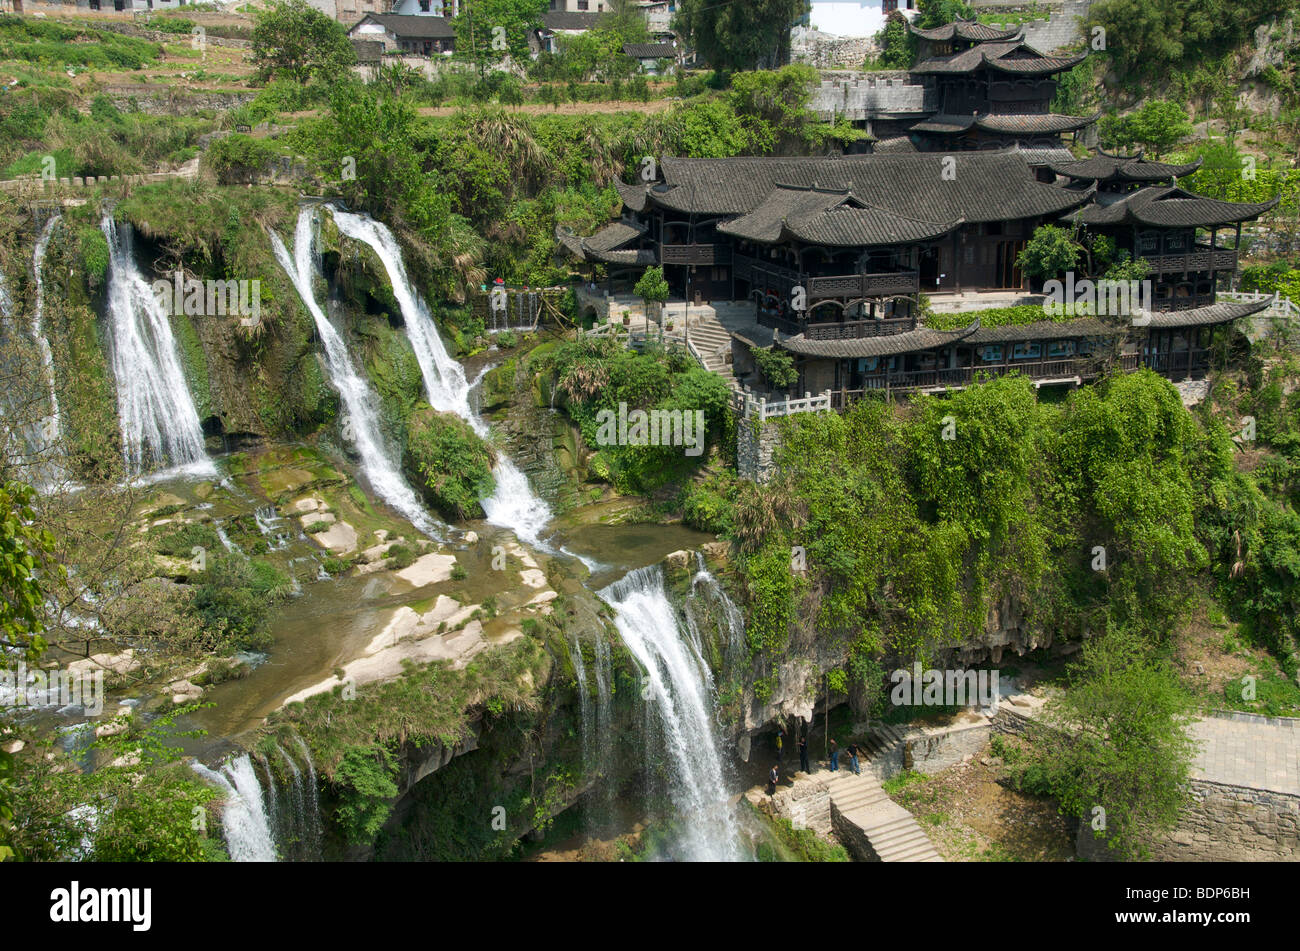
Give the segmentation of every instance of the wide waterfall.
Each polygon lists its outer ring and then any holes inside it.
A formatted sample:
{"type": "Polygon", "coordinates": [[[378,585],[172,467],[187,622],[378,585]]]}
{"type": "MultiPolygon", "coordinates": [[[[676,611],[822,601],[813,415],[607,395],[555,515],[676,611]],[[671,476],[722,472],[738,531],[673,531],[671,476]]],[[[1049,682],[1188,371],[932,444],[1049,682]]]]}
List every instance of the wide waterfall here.
{"type": "Polygon", "coordinates": [[[179,352],[169,319],[133,260],[131,227],[117,224],[110,215],[103,218],[101,227],[110,248],[108,300],[112,360],[125,461],[132,476],[153,469],[177,468],[192,474],[213,474],[215,470],[206,454],[200,420],[182,370],[179,352]]]}
{"type": "Polygon", "coordinates": [[[305,207],[300,211],[294,235],[294,254],[290,255],[277,234],[271,233],[271,241],[276,258],[291,280],[313,319],[325,349],[330,377],[342,400],[346,411],[345,432],[353,438],[360,466],[375,493],[410,521],[417,530],[431,537],[441,537],[439,526],[424,509],[415,493],[403,478],[396,455],[386,444],[381,431],[378,397],[355,369],[344,339],[330,322],[315,297],[313,279],[318,271],[316,259],[316,235],[318,223],[315,208],[305,207]]]}
{"type": "MultiPolygon", "coordinates": [[[[707,664],[679,625],[677,615],[665,591],[662,569],[658,565],[636,570],[599,593],[615,610],[615,623],[621,637],[645,673],[649,699],[662,734],[669,775],[669,793],[678,817],[684,824],[678,858],[695,861],[730,861],[744,859],[736,816],[730,804],[721,753],[715,729],[713,679],[707,664]]],[[[654,758],[653,751],[647,750],[647,761],[654,758]]],[[[651,742],[652,731],[647,731],[647,743],[651,742]]]]}
{"type": "MultiPolygon", "coordinates": [[[[389,228],[373,219],[336,209],[332,213],[341,233],[370,247],[382,262],[401,310],[409,338],[421,369],[429,404],[436,410],[453,414],[465,420],[481,437],[490,438],[489,428],[472,410],[469,399],[470,387],[462,366],[447,353],[427,304],[414,287],[407,274],[399,245],[389,228]]],[[[508,457],[499,453],[495,473],[496,488],[491,498],[481,500],[487,520],[492,524],[513,530],[518,538],[534,546],[541,546],[540,534],[552,518],[547,504],[532,492],[526,477],[508,457]]]]}
{"type": "Polygon", "coordinates": [[[295,737],[302,762],[277,744],[269,756],[244,754],[227,761],[217,772],[197,762],[192,767],[225,794],[222,821],[225,842],[231,859],[237,862],[276,861],[315,861],[321,858],[322,831],[318,799],[317,776],[309,751],[300,738],[295,737]]]}

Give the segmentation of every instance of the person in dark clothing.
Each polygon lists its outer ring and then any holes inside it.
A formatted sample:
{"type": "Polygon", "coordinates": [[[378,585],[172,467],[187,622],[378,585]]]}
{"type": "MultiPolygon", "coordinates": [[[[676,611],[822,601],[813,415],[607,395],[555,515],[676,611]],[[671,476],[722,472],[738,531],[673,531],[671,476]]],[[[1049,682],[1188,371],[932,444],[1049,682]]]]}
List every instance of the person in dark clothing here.
{"type": "Polygon", "coordinates": [[[850,757],[851,767],[854,773],[860,775],[859,756],[859,749],[856,743],[851,743],[847,748],[850,757]]]}
{"type": "Polygon", "coordinates": [[[805,734],[800,736],[799,743],[800,770],[805,773],[810,773],[807,744],[807,736],[805,734]]]}
{"type": "Polygon", "coordinates": [[[836,743],[832,738],[829,742],[830,760],[830,771],[838,771],[838,751],[836,743]]]}
{"type": "Polygon", "coordinates": [[[779,779],[779,766],[774,764],[771,769],[769,775],[769,787],[768,792],[769,796],[774,796],[779,779]]]}

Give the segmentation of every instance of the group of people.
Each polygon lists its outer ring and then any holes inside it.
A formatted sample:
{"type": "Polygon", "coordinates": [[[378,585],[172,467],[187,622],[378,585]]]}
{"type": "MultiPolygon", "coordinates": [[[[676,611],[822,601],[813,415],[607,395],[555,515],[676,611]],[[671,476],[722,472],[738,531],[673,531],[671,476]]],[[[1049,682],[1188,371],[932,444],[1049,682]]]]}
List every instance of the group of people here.
{"type": "MultiPolygon", "coordinates": [[[[784,729],[779,729],[774,739],[777,762],[772,765],[769,775],[768,794],[773,796],[779,782],[784,759],[784,745],[785,733],[784,729]]],[[[800,772],[811,773],[808,750],[808,738],[806,732],[801,732],[798,741],[800,772]]],[[[859,758],[860,750],[856,742],[851,742],[845,750],[849,757],[849,768],[858,776],[861,772],[859,758]]],[[[837,772],[839,768],[839,749],[835,739],[829,739],[829,767],[832,772],[837,772]]]]}

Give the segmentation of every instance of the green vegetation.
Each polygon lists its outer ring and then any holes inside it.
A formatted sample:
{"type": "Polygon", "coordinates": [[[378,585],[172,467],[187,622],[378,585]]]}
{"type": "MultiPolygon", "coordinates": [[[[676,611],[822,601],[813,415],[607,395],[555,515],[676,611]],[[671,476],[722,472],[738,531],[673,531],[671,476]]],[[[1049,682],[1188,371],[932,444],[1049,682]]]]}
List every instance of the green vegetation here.
{"type": "Polygon", "coordinates": [[[256,559],[248,561],[239,556],[222,554],[209,559],[208,565],[194,591],[193,610],[219,642],[228,643],[233,649],[258,649],[267,647],[271,642],[267,629],[273,604],[288,595],[289,581],[270,563],[256,559]]]}
{"type": "Polygon", "coordinates": [[[798,380],[798,371],[791,356],[788,352],[771,347],[767,348],[751,347],[750,352],[760,373],[773,389],[783,391],[787,390],[798,380]]]}
{"type": "Polygon", "coordinates": [[[138,70],[154,61],[161,53],[161,47],[156,43],[86,26],[14,16],[0,16],[0,59],[13,59],[48,65],[102,69],[138,70]]]}
{"type": "Polygon", "coordinates": [[[412,412],[403,464],[431,504],[449,517],[460,519],[483,517],[481,500],[491,495],[496,485],[491,471],[496,457],[490,446],[460,418],[422,406],[412,412]]]}
{"type": "Polygon", "coordinates": [[[1145,856],[1145,844],[1155,833],[1173,828],[1188,797],[1186,789],[1197,745],[1185,730],[1192,700],[1159,650],[1128,630],[1117,629],[1086,643],[1081,662],[1072,666],[1070,684],[1062,697],[1045,710],[1050,727],[1033,730],[1033,755],[1045,784],[1059,800],[1062,811],[1083,823],[1080,835],[1095,834],[1126,859],[1145,856]]]}

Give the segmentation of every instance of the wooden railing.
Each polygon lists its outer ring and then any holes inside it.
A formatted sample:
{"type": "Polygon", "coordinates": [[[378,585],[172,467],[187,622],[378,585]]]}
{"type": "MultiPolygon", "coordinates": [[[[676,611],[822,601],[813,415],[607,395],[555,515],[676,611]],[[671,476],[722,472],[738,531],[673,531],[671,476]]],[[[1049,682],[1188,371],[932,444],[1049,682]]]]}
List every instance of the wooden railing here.
{"type": "Polygon", "coordinates": [[[807,276],[805,286],[810,300],[833,298],[851,299],[882,296],[916,294],[919,290],[919,271],[914,271],[863,273],[847,275],[818,277],[807,276]]]}
{"type": "Polygon", "coordinates": [[[713,265],[727,265],[731,263],[732,255],[730,246],[716,244],[661,244],[661,264],[713,265]]]}
{"type": "Polygon", "coordinates": [[[887,336],[914,330],[917,325],[916,318],[909,317],[820,323],[811,323],[804,326],[803,331],[805,338],[809,340],[836,340],[869,338],[881,336],[887,336]]]}
{"type": "Polygon", "coordinates": [[[1187,253],[1161,254],[1138,254],[1141,258],[1149,263],[1154,274],[1219,270],[1236,270],[1238,261],[1237,251],[1230,249],[1214,249],[1199,245],[1187,253]]]}

